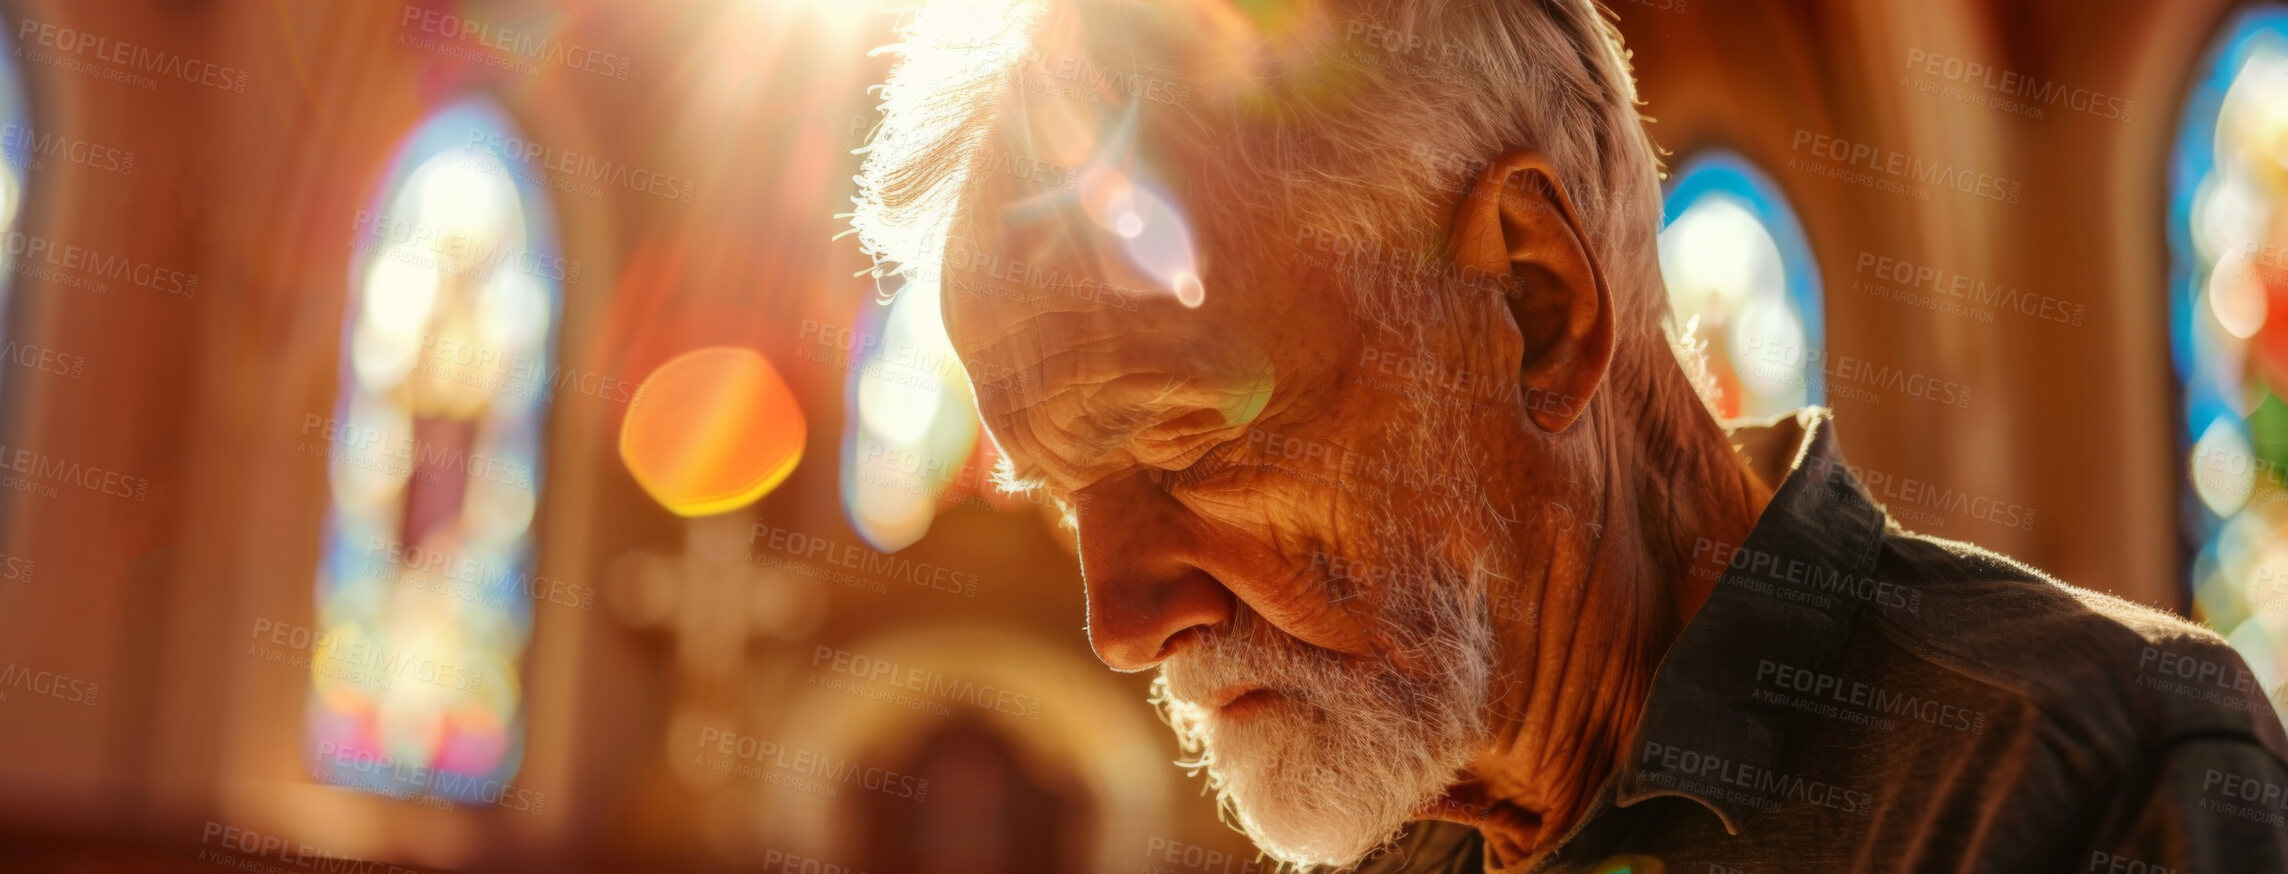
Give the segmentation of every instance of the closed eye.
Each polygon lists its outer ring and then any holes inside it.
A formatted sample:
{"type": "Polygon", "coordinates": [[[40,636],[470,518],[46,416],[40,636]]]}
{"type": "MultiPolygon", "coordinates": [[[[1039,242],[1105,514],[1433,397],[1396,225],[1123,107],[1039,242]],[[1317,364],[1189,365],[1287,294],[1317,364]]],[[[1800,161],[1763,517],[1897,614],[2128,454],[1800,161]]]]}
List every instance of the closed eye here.
{"type": "Polygon", "coordinates": [[[1155,470],[1152,475],[1155,481],[1163,490],[1196,489],[1214,485],[1221,479],[1227,479],[1246,470],[1246,465],[1239,463],[1238,455],[1247,446],[1244,439],[1236,437],[1212,446],[1181,468],[1155,470]]]}

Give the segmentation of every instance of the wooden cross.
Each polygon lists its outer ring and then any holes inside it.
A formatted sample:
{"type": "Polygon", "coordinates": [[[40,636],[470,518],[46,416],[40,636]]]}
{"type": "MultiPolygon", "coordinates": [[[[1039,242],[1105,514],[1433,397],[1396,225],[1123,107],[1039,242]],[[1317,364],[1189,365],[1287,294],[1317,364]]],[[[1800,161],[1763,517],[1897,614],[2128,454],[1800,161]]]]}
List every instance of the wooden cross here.
{"type": "MultiPolygon", "coordinates": [[[[678,556],[640,550],[623,556],[612,574],[614,611],[634,628],[661,631],[673,636],[676,680],[672,708],[678,720],[698,719],[699,725],[734,728],[747,700],[748,644],[754,640],[791,639],[807,635],[822,619],[826,598],[817,581],[750,563],[748,556],[752,526],[748,514],[737,511],[685,520],[685,547],[678,556]]],[[[669,761],[691,759],[681,747],[691,740],[669,731],[669,761]]],[[[701,783],[703,774],[678,769],[689,780],[701,783]]]]}

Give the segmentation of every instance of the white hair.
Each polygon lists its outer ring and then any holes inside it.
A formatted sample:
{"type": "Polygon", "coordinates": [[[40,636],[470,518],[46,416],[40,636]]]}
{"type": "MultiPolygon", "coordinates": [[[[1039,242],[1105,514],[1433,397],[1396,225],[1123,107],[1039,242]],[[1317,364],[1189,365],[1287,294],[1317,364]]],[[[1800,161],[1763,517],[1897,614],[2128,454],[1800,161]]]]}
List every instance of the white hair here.
{"type": "MultiPolygon", "coordinates": [[[[1620,366],[1632,365],[1630,350],[1667,349],[1661,327],[1668,310],[1656,250],[1660,203],[1657,151],[1643,129],[1627,55],[1616,28],[1593,0],[1358,0],[1308,8],[1315,26],[1302,49],[1310,60],[1242,81],[1245,67],[1226,65],[1218,81],[1191,80],[1188,101],[1136,100],[1163,134],[1212,145],[1220,178],[1194,181],[1220,195],[1189,206],[1212,216],[1243,210],[1275,221],[1217,223],[1219,235],[1304,224],[1338,236],[1357,252],[1437,253],[1446,218],[1492,157],[1524,147],[1546,154],[1571,198],[1614,295],[1620,366]]],[[[1137,0],[929,0],[900,25],[897,63],[879,92],[883,116],[865,152],[851,224],[879,272],[932,272],[993,138],[1025,91],[1021,78],[1044,20],[1074,3],[1081,54],[1097,71],[1124,82],[1181,80],[1174,61],[1191,34],[1158,34],[1136,23],[1137,0]]],[[[1384,324],[1405,321],[1407,301],[1357,301],[1384,324]]]]}

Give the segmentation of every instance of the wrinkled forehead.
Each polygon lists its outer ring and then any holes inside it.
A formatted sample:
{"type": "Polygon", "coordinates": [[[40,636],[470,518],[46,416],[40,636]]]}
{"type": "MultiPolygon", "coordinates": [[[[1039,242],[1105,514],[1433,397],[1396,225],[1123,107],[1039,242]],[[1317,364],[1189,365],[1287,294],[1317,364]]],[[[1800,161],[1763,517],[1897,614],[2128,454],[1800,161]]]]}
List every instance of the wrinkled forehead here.
{"type": "Polygon", "coordinates": [[[958,138],[968,179],[945,238],[945,269],[974,279],[980,264],[1039,292],[1094,278],[1113,290],[1033,302],[1051,309],[1111,302],[1126,310],[1137,296],[1162,296],[1195,308],[1203,302],[1211,263],[1222,278],[1233,278],[1250,259],[1232,251],[1246,238],[1277,235],[1278,204],[1237,158],[1302,105],[1280,93],[1304,66],[1322,65],[1341,28],[1319,5],[1287,2],[1236,4],[1227,0],[1069,0],[1035,5],[1026,37],[979,49],[1006,70],[986,124],[958,138]]]}
{"type": "MultiPolygon", "coordinates": [[[[1021,446],[1031,432],[1077,435],[1082,446],[1115,447],[1195,410],[1204,415],[1184,420],[1211,432],[1240,424],[1260,410],[1272,372],[1281,369],[1275,336],[1293,343],[1305,322],[1272,323],[1288,307],[1287,288],[1247,283],[1246,278],[1290,269],[1277,253],[1247,243],[1278,235],[1250,220],[1226,172],[1229,150],[1245,147],[1246,127],[1234,123],[1235,83],[1263,73],[1263,30],[1226,2],[1051,4],[1010,76],[995,120],[974,143],[965,198],[947,235],[940,291],[948,334],[975,384],[981,413],[1016,461],[1056,462],[1049,448],[1021,446]]],[[[1068,479],[1086,479],[1087,471],[1067,470],[1068,479]]]]}
{"type": "Polygon", "coordinates": [[[1209,200],[1187,170],[1201,166],[1169,131],[1194,96],[1186,55],[1170,49],[1185,29],[1208,35],[1225,29],[1217,3],[1183,0],[1176,2],[1054,2],[1020,5],[1019,39],[977,40],[976,61],[1002,71],[981,128],[955,131],[950,147],[965,150],[963,194],[947,230],[940,273],[944,304],[954,338],[992,339],[1043,314],[1133,311],[1146,298],[1179,299],[1195,308],[1204,300],[1206,262],[1192,207],[1209,200]]]}

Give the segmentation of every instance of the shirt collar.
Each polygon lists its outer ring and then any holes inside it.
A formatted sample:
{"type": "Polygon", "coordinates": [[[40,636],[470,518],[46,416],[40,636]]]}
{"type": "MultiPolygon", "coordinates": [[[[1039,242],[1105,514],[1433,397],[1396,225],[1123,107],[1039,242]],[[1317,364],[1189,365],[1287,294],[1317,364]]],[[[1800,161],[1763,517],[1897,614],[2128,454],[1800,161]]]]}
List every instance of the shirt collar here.
{"type": "Polygon", "coordinates": [[[1792,710],[1754,703],[1745,693],[1761,659],[1817,669],[1839,653],[1865,602],[1838,592],[1837,580],[1862,580],[1872,572],[1886,517],[1844,461],[1836,442],[1831,410],[1809,406],[1770,424],[1735,430],[1734,440],[1752,446],[1774,432],[1755,430],[1796,426],[1803,434],[1784,479],[1743,544],[1696,543],[1695,555],[1728,554],[1729,569],[1661,662],[1628,755],[1616,773],[1615,804],[1625,807],[1654,796],[1675,795],[1695,800],[1715,812],[1734,835],[1753,814],[1777,799],[1763,799],[1753,789],[1759,778],[1783,772],[1791,751],[1792,710]]]}

